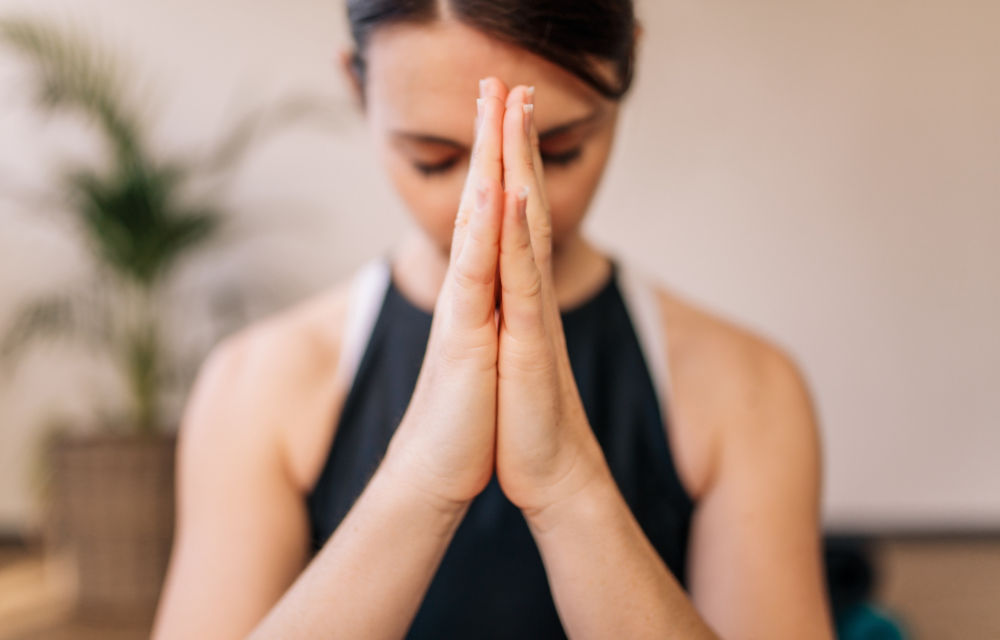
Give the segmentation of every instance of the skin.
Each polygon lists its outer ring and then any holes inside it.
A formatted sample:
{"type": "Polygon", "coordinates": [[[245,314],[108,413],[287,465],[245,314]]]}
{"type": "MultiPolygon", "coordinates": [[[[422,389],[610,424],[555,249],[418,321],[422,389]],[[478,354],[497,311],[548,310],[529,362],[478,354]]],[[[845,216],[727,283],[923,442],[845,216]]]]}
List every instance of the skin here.
{"type": "MultiPolygon", "coordinates": [[[[379,160],[420,230],[402,241],[398,249],[393,277],[410,300],[427,310],[433,308],[445,272],[455,208],[468,175],[478,79],[493,75],[511,87],[519,84],[536,86],[540,148],[547,165],[545,194],[553,222],[553,239],[559,258],[555,265],[561,305],[567,307],[590,296],[606,279],[609,266],[604,256],[581,238],[579,228],[603,174],[615,134],[620,104],[600,97],[560,67],[527,52],[496,41],[455,22],[443,21],[415,28],[407,25],[390,26],[374,32],[369,45],[367,82],[364,89],[355,83],[355,92],[366,92],[365,120],[379,160]],[[439,164],[456,161],[447,171],[425,176],[415,166],[439,164]],[[412,133],[444,139],[447,143],[424,141],[396,133],[412,133]],[[579,148],[581,156],[564,165],[557,162],[579,148]],[[467,55],[455,56],[453,51],[464,51],[467,55]]],[[[610,64],[601,68],[610,75],[610,64]]]]}
{"type": "Polygon", "coordinates": [[[386,171],[418,223],[418,230],[398,245],[393,276],[409,300],[435,312],[427,352],[410,404],[379,469],[334,535],[311,561],[304,497],[320,473],[350,381],[336,367],[347,302],[347,281],[227,338],[207,357],[185,411],[178,450],[178,535],[154,630],[154,638],[323,637],[398,637],[403,636],[466,509],[495,470],[506,496],[523,511],[542,556],[562,622],[571,637],[832,638],[821,572],[819,522],[820,467],[819,440],[809,393],[794,362],[773,345],[660,289],[665,332],[669,325],[671,393],[667,436],[683,483],[696,502],[689,553],[689,593],[684,592],[649,543],[617,490],[582,408],[569,365],[558,311],[585,299],[607,278],[607,258],[578,232],[612,145],[618,108],[554,65],[447,19],[431,25],[393,27],[378,31],[370,44],[368,82],[356,92],[366,91],[366,120],[386,171]],[[583,147],[578,160],[563,167],[544,162],[556,143],[583,147]],[[556,138],[539,139],[540,133],[596,111],[604,114],[556,138]],[[412,163],[440,162],[450,154],[458,159],[451,171],[424,177],[412,163]],[[401,130],[453,140],[445,144],[394,135],[401,130]],[[476,90],[482,77],[483,111],[474,127],[476,90]]]}

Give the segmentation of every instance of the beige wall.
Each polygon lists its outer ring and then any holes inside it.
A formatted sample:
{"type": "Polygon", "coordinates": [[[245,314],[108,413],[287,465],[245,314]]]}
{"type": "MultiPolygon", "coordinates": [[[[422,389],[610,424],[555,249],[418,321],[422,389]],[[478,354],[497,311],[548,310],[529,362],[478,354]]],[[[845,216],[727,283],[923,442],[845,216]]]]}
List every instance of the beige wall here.
{"type": "MultiPolygon", "coordinates": [[[[816,396],[826,447],[825,516],[836,527],[1000,526],[1000,137],[1000,5],[995,2],[680,2],[648,0],[639,6],[646,29],[635,92],[629,101],[612,162],[587,224],[592,236],[612,251],[626,254],[679,291],[773,338],[797,356],[816,396]]],[[[54,12],[124,45],[158,91],[155,139],[166,149],[186,149],[209,137],[243,105],[303,89],[345,99],[331,59],[344,36],[340,3],[332,0],[256,1],[0,0],[0,12],[22,7],[54,12]]],[[[338,132],[286,134],[262,147],[242,173],[229,202],[250,238],[222,249],[182,273],[178,289],[203,292],[237,278],[258,282],[258,314],[322,287],[392,242],[409,223],[374,160],[356,115],[346,112],[338,132]]],[[[114,392],[108,372],[83,358],[70,362],[41,353],[26,363],[17,379],[0,385],[0,528],[25,526],[34,517],[28,472],[39,419],[57,406],[85,416],[94,394],[114,392]]],[[[25,222],[24,211],[0,199],[0,320],[28,293],[71,282],[80,261],[71,244],[49,228],[25,222]]],[[[68,124],[42,129],[18,95],[24,82],[10,56],[0,53],[0,179],[21,184],[42,184],[46,163],[65,149],[85,156],[94,152],[90,139],[68,124]]],[[[175,327],[197,327],[195,308],[172,309],[175,327]]]]}

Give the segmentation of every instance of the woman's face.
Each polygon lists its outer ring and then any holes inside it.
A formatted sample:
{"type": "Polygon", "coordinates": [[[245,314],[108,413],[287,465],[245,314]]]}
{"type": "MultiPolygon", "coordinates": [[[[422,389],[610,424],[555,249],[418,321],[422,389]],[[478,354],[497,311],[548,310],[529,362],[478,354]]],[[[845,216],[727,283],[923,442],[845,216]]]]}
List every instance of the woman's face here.
{"type": "MultiPolygon", "coordinates": [[[[510,89],[519,84],[535,86],[535,121],[539,133],[545,185],[553,222],[553,241],[556,246],[578,228],[601,178],[613,141],[619,104],[599,95],[566,70],[527,51],[499,41],[450,19],[421,25],[401,24],[382,27],[373,33],[367,49],[366,119],[380,159],[405,203],[427,235],[447,256],[459,201],[468,170],[470,150],[473,142],[479,79],[495,75],[510,89]]],[[[605,65],[600,72],[610,74],[610,65],[605,65]]]]}

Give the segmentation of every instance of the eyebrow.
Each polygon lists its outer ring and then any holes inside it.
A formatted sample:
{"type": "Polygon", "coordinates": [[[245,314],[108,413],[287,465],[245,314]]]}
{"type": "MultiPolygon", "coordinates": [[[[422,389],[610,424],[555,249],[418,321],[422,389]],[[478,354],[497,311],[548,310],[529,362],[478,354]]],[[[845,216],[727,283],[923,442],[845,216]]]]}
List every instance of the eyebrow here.
{"type": "MultiPolygon", "coordinates": [[[[599,108],[587,115],[558,125],[539,133],[539,139],[543,140],[557,136],[579,126],[595,121],[603,114],[603,110],[599,108]]],[[[433,135],[399,130],[393,130],[392,135],[396,137],[418,142],[437,144],[465,150],[465,145],[451,139],[433,135]]]]}

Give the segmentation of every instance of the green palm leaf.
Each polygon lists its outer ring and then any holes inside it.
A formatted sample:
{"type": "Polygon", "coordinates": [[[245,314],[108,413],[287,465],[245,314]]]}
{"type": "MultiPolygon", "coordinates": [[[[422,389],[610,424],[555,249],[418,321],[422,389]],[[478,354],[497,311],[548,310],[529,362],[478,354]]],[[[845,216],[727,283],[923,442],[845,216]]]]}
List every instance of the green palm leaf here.
{"type": "Polygon", "coordinates": [[[64,175],[65,190],[71,199],[73,208],[81,216],[81,223],[93,251],[116,272],[144,287],[153,287],[189,252],[211,237],[222,224],[222,213],[206,206],[188,208],[178,201],[179,184],[185,175],[177,166],[154,169],[128,164],[107,178],[90,169],[82,169],[64,175]]]}
{"type": "Polygon", "coordinates": [[[60,108],[74,109],[95,120],[102,128],[120,161],[126,162],[142,155],[141,131],[137,117],[123,104],[125,81],[117,62],[110,54],[91,45],[75,32],[62,32],[48,25],[29,18],[8,18],[0,20],[0,36],[9,45],[33,63],[36,69],[36,100],[40,106],[50,111],[60,108]]]}
{"type": "Polygon", "coordinates": [[[24,306],[0,342],[0,353],[6,367],[35,340],[45,337],[83,335],[102,345],[124,377],[130,391],[134,422],[140,431],[153,431],[161,425],[159,389],[178,369],[168,361],[173,352],[165,343],[158,324],[161,285],[189,253],[216,237],[226,218],[213,199],[191,200],[189,185],[199,179],[229,176],[256,140],[290,122],[333,113],[322,100],[299,96],[235,120],[234,128],[220,136],[218,145],[194,157],[172,161],[157,158],[147,146],[141,111],[127,92],[133,80],[108,51],[95,46],[72,30],[62,30],[31,18],[0,18],[0,39],[27,60],[35,72],[34,100],[41,109],[51,112],[76,112],[95,124],[111,152],[107,163],[99,166],[72,166],[58,171],[55,182],[73,230],[84,243],[102,280],[97,286],[37,299],[24,306]],[[127,301],[125,312],[94,291],[127,301]]]}

